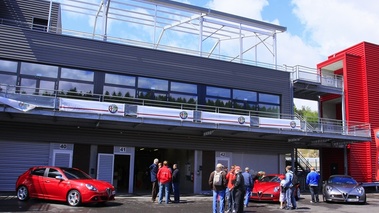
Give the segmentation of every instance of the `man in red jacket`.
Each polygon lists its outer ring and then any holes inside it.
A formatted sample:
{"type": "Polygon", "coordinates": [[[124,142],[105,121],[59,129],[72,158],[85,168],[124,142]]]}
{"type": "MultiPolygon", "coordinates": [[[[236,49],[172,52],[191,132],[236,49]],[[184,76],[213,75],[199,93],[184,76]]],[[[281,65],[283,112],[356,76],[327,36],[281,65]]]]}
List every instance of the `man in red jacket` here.
{"type": "Polygon", "coordinates": [[[167,205],[170,199],[169,196],[170,183],[171,183],[172,176],[171,171],[168,167],[168,163],[169,162],[165,161],[163,162],[163,166],[158,170],[157,177],[159,184],[160,189],[159,190],[159,204],[163,203],[162,202],[163,192],[165,189],[165,201],[167,205]]]}

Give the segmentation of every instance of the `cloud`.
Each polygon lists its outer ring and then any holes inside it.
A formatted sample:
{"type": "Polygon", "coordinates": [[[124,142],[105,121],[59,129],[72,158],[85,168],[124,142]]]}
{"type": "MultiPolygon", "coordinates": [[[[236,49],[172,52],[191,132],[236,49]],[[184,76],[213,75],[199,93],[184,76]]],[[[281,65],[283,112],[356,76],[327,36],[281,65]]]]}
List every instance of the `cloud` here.
{"type": "Polygon", "coordinates": [[[260,20],[262,20],[261,12],[265,6],[268,6],[268,1],[266,0],[232,0],[234,1],[228,0],[212,0],[208,2],[207,6],[212,9],[232,14],[244,17],[260,20]]]}
{"type": "Polygon", "coordinates": [[[320,0],[316,1],[296,0],[292,0],[292,4],[294,5],[294,13],[299,19],[304,26],[305,30],[303,39],[310,44],[319,50],[321,55],[326,57],[363,41],[366,41],[374,43],[379,43],[379,28],[376,27],[379,20],[379,15],[377,12],[379,9],[379,5],[376,0],[366,0],[362,2],[354,0],[320,0]]]}

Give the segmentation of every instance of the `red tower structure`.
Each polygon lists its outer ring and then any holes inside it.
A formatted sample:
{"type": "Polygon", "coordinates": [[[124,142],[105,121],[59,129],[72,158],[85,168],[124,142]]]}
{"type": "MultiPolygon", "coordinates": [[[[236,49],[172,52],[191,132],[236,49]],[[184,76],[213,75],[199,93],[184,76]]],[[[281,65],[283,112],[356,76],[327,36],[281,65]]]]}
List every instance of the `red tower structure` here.
{"type": "Polygon", "coordinates": [[[320,96],[320,117],[329,117],[349,121],[357,121],[371,123],[371,128],[372,142],[359,143],[353,144],[347,147],[347,164],[344,164],[344,150],[339,149],[327,148],[321,149],[323,160],[324,172],[323,177],[336,173],[343,173],[344,169],[350,175],[354,177],[357,181],[366,182],[379,181],[379,175],[378,167],[379,159],[379,150],[376,135],[376,129],[379,128],[379,117],[377,113],[379,112],[379,80],[378,76],[379,72],[379,45],[363,42],[332,55],[325,61],[317,65],[318,71],[322,73],[330,73],[343,76],[343,95],[331,95],[331,94],[320,96]]]}

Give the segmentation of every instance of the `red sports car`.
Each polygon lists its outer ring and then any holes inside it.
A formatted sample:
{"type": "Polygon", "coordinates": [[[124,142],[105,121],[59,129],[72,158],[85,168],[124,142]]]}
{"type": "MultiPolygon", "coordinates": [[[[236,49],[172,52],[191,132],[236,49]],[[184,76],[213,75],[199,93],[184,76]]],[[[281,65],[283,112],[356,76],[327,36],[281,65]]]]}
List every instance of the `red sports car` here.
{"type": "Polygon", "coordinates": [[[110,183],[94,179],[84,172],[75,168],[69,168],[46,166],[39,166],[37,167],[33,167],[18,177],[16,184],[17,197],[20,201],[24,201],[30,198],[37,198],[61,201],[65,201],[72,206],[77,206],[82,203],[104,203],[110,200],[114,200],[115,194],[115,188],[110,183]]]}
{"type": "Polygon", "coordinates": [[[254,183],[254,185],[250,198],[250,200],[255,201],[272,201],[277,202],[279,201],[280,189],[280,181],[286,177],[282,174],[268,174],[270,175],[266,175],[262,178],[254,183]]]}

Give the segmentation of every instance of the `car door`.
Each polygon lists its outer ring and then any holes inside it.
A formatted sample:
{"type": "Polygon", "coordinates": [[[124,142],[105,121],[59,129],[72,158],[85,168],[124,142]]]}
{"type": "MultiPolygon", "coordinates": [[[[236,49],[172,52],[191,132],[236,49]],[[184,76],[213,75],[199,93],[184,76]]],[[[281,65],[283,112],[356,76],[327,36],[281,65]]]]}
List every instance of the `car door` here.
{"type": "Polygon", "coordinates": [[[65,201],[66,197],[68,181],[63,179],[63,174],[58,170],[54,168],[49,168],[47,174],[44,178],[44,182],[43,180],[45,191],[45,197],[48,199],[65,201]],[[57,176],[62,177],[62,179],[57,178],[57,176]]]}
{"type": "Polygon", "coordinates": [[[32,170],[30,174],[29,181],[29,193],[31,197],[44,198],[44,191],[43,180],[46,169],[46,168],[42,167],[44,168],[37,168],[32,170]]]}

